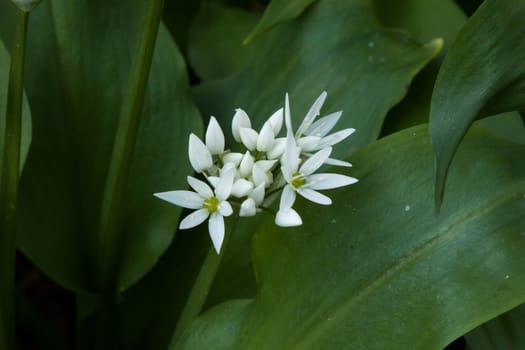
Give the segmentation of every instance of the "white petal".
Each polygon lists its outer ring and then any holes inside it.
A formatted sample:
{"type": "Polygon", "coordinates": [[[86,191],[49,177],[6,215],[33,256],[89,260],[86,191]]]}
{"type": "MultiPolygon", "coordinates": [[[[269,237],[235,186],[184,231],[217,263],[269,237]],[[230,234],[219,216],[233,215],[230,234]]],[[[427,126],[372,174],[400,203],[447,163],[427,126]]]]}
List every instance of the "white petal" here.
{"type": "Polygon", "coordinates": [[[231,192],[231,195],[238,198],[244,197],[251,193],[254,187],[253,183],[245,179],[240,179],[234,182],[231,192]]]}
{"type": "Polygon", "coordinates": [[[265,183],[261,183],[263,184],[260,184],[250,193],[249,198],[252,198],[257,206],[261,205],[264,199],[265,193],[265,183]]]}
{"type": "Polygon", "coordinates": [[[239,166],[240,163],[243,157],[243,154],[241,153],[234,152],[231,152],[227,153],[222,156],[222,160],[223,164],[231,163],[235,165],[235,166],[239,166]]]}
{"type": "Polygon", "coordinates": [[[294,134],[293,133],[292,127],[290,109],[288,92],[285,95],[285,104],[284,113],[285,123],[287,131],[287,134],[290,133],[294,134]]]}
{"type": "Polygon", "coordinates": [[[192,191],[179,190],[177,191],[172,191],[159,193],[155,193],[154,196],[171,203],[185,208],[194,209],[198,209],[202,208],[204,198],[198,194],[192,191]]]}
{"type": "Polygon", "coordinates": [[[219,211],[222,216],[226,217],[232,215],[233,211],[233,210],[229,202],[225,201],[224,201],[219,204],[219,211]]]}
{"type": "Polygon", "coordinates": [[[327,94],[324,90],[311,107],[297,131],[296,136],[300,136],[304,134],[307,129],[308,129],[315,119],[320,113],[320,110],[325,101],[327,94]]]}
{"type": "Polygon", "coordinates": [[[252,151],[256,149],[257,145],[257,141],[259,137],[258,133],[254,130],[250,128],[247,128],[244,127],[240,128],[240,135],[242,142],[246,148],[252,151]]]}
{"type": "Polygon", "coordinates": [[[232,120],[232,133],[234,138],[237,142],[241,142],[240,132],[240,128],[242,127],[251,128],[251,122],[248,116],[245,111],[239,108],[236,111],[232,120]]]}
{"type": "Polygon", "coordinates": [[[256,204],[253,198],[247,198],[247,199],[243,201],[240,207],[239,216],[243,217],[254,216],[256,215],[256,204]]]}
{"type": "Polygon", "coordinates": [[[274,142],[275,137],[273,131],[272,125],[269,122],[265,122],[258,136],[257,142],[257,146],[256,147],[258,151],[265,152],[269,151],[272,147],[274,142]]]}
{"type": "Polygon", "coordinates": [[[189,176],[187,178],[188,183],[201,197],[206,198],[213,196],[213,192],[211,188],[204,182],[193,177],[189,176]]]}
{"type": "Polygon", "coordinates": [[[297,140],[297,144],[301,149],[304,152],[308,152],[313,151],[318,149],[318,146],[321,140],[321,137],[313,136],[304,136],[306,137],[302,137],[297,140]]]}
{"type": "Polygon", "coordinates": [[[216,197],[219,201],[223,201],[227,199],[230,195],[232,189],[235,172],[235,168],[229,168],[221,174],[218,184],[215,190],[216,197]]]}
{"type": "Polygon", "coordinates": [[[215,176],[210,176],[208,177],[207,178],[208,182],[215,188],[217,188],[217,187],[219,183],[219,177],[215,176]]]}
{"type": "Polygon", "coordinates": [[[202,223],[203,222],[207,219],[209,215],[209,211],[203,208],[198,210],[191,213],[187,216],[180,222],[179,229],[188,229],[196,226],[202,223]]]}
{"type": "Polygon", "coordinates": [[[284,169],[283,174],[285,178],[289,178],[293,173],[297,172],[298,167],[299,163],[299,150],[296,144],[295,140],[292,135],[289,134],[286,139],[286,148],[282,158],[282,169],[284,169]]]}
{"type": "Polygon", "coordinates": [[[305,161],[302,165],[299,171],[300,173],[305,175],[309,175],[319,169],[329,156],[332,150],[331,146],[321,150],[316,153],[305,161]]]}
{"type": "Polygon", "coordinates": [[[283,210],[279,210],[275,218],[275,224],[282,227],[288,227],[299,226],[303,223],[301,218],[297,212],[292,208],[288,208],[290,209],[283,210]]]}
{"type": "Polygon", "coordinates": [[[348,137],[355,132],[355,129],[351,128],[347,128],[349,129],[344,129],[327,136],[322,139],[318,147],[318,149],[334,145],[342,141],[348,137]]]}
{"type": "Polygon", "coordinates": [[[271,170],[273,166],[277,163],[277,160],[260,160],[255,163],[256,167],[257,166],[262,170],[265,172],[267,172],[271,170]]]}
{"type": "Polygon", "coordinates": [[[315,122],[305,131],[305,135],[317,136],[322,137],[328,134],[339,120],[342,114],[342,111],[338,111],[338,112],[328,115],[315,122]]]}
{"type": "Polygon", "coordinates": [[[285,150],[286,146],[286,138],[278,138],[274,140],[274,143],[272,147],[267,153],[267,158],[270,159],[277,159],[281,157],[285,150]]]}
{"type": "Polygon", "coordinates": [[[262,170],[256,165],[254,165],[252,169],[252,177],[254,185],[257,186],[263,183],[268,183],[269,181],[269,179],[265,172],[262,170]]]}
{"type": "Polygon", "coordinates": [[[278,135],[282,127],[283,121],[283,109],[281,108],[273,114],[272,115],[267,121],[271,124],[274,135],[274,137],[278,135]]]}
{"type": "Polygon", "coordinates": [[[225,138],[222,129],[213,115],[210,119],[205,136],[206,144],[212,155],[221,154],[224,152],[225,138]]]}
{"type": "Polygon", "coordinates": [[[286,210],[292,207],[296,199],[296,193],[294,189],[293,189],[291,185],[286,185],[283,189],[283,191],[280,200],[279,210],[286,210]]]}
{"type": "Polygon", "coordinates": [[[330,198],[314,190],[309,188],[301,187],[302,188],[298,189],[298,193],[305,198],[313,202],[323,205],[330,205],[332,202],[330,198]]]}
{"type": "Polygon", "coordinates": [[[252,171],[254,164],[254,158],[248,150],[244,155],[239,166],[239,171],[241,176],[245,177],[249,176],[252,172],[252,171]]]}
{"type": "Polygon", "coordinates": [[[209,150],[206,146],[196,135],[192,133],[189,138],[189,159],[192,166],[196,172],[200,173],[212,167],[213,163],[211,154],[209,150]]]}
{"type": "Polygon", "coordinates": [[[219,172],[221,176],[226,172],[229,171],[233,171],[234,173],[236,172],[236,168],[235,164],[231,163],[227,163],[223,165],[223,166],[220,170],[220,172],[219,172]]]}
{"type": "Polygon", "coordinates": [[[332,158],[327,158],[324,163],[325,164],[337,166],[348,167],[352,167],[352,164],[348,162],[332,158]]]}
{"type": "Polygon", "coordinates": [[[220,254],[220,252],[224,238],[224,221],[223,217],[220,213],[216,212],[210,216],[209,223],[208,227],[210,236],[217,254],[220,254]]]}
{"type": "Polygon", "coordinates": [[[320,190],[337,188],[349,185],[359,181],[355,178],[344,175],[327,173],[326,174],[320,173],[322,174],[314,174],[310,175],[307,179],[307,187],[316,190],[320,190]]]}

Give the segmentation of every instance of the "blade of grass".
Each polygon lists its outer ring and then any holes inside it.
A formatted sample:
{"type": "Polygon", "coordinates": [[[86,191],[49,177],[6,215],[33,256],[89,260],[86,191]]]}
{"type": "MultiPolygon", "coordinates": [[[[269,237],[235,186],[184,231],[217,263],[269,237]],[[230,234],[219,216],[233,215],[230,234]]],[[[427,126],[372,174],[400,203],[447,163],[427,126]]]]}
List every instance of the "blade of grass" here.
{"type": "Polygon", "coordinates": [[[18,11],[18,16],[13,46],[9,77],[5,123],[5,130],[2,160],[2,174],[0,188],[0,308],[2,316],[0,317],[2,332],[2,349],[14,349],[14,290],[15,256],[16,248],[15,219],[20,167],[20,150],[24,68],[24,62],[29,12],[18,11]]]}

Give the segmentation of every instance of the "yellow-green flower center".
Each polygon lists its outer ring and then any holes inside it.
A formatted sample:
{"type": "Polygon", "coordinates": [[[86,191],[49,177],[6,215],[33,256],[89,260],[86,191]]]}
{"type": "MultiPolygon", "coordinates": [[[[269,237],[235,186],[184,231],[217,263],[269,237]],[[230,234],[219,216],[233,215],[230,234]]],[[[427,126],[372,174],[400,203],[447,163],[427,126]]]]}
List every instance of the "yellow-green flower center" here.
{"type": "Polygon", "coordinates": [[[306,181],[305,176],[297,172],[292,175],[292,179],[290,183],[294,188],[299,188],[305,185],[306,181]]]}
{"type": "Polygon", "coordinates": [[[220,201],[215,197],[210,197],[206,199],[205,199],[203,203],[203,207],[209,211],[211,213],[212,213],[216,212],[219,208],[220,201]]]}

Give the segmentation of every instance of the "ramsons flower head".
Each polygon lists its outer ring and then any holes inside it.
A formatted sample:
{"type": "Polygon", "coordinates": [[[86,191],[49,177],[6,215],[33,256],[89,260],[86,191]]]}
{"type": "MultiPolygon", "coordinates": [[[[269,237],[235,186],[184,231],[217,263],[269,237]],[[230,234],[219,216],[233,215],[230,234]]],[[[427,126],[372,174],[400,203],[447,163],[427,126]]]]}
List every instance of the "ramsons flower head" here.
{"type": "Polygon", "coordinates": [[[298,212],[293,208],[297,195],[317,204],[328,205],[333,203],[329,197],[318,191],[338,188],[355,183],[357,179],[344,175],[317,171],[325,165],[351,166],[349,162],[330,158],[334,146],[352,134],[355,130],[351,128],[331,132],[342,115],[341,111],[333,113],[316,120],[327,95],[324,91],[313,104],[297,130],[293,131],[288,94],[286,93],[284,107],[280,108],[267,119],[258,131],[252,128],[252,122],[246,112],[240,108],[236,109],[231,125],[232,138],[239,143],[242,152],[231,152],[227,145],[223,130],[215,117],[210,117],[203,142],[196,134],[190,134],[188,149],[189,160],[198,177],[187,176],[187,181],[192,190],[181,190],[155,193],[155,196],[171,203],[194,211],[181,220],[178,229],[190,229],[208,220],[208,230],[216,252],[220,254],[225,234],[224,217],[232,215],[235,207],[240,217],[252,217],[262,210],[272,211],[268,208],[276,194],[281,193],[279,207],[275,217],[275,224],[286,227],[301,225],[302,219],[298,212]],[[284,119],[286,127],[285,135],[280,135],[284,119]]]}

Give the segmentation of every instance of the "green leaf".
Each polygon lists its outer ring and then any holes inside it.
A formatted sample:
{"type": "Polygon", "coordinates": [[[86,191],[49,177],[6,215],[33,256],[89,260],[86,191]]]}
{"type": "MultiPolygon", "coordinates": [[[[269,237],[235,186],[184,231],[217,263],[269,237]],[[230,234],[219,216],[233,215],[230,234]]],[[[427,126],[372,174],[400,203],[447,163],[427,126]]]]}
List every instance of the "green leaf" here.
{"type": "MultiPolygon", "coordinates": [[[[22,178],[19,217],[19,245],[24,253],[53,279],[70,289],[97,292],[98,277],[95,271],[98,253],[95,237],[100,219],[100,205],[121,105],[126,89],[144,3],[138,0],[125,2],[53,0],[45,2],[34,11],[30,27],[37,35],[31,37],[27,53],[32,59],[27,74],[27,92],[34,106],[34,148],[26,164],[27,170],[22,178]]],[[[187,158],[187,137],[190,132],[202,133],[200,117],[190,98],[185,63],[165,28],[160,27],[141,125],[139,132],[124,209],[123,242],[114,253],[120,256],[120,268],[116,282],[120,290],[127,288],[149,271],[171,242],[181,209],[154,198],[152,193],[186,187],[186,176],[192,171],[187,158]]]]}
{"type": "Polygon", "coordinates": [[[487,0],[480,7],[464,27],[446,58],[437,79],[432,99],[430,123],[431,136],[436,155],[436,183],[435,194],[437,207],[441,204],[448,170],[452,159],[467,130],[476,118],[513,110],[523,110],[525,106],[525,40],[523,34],[525,30],[525,0],[487,0]]]}
{"type": "MultiPolygon", "coordinates": [[[[205,331],[242,322],[241,330],[224,330],[238,339],[232,349],[434,349],[440,349],[465,332],[524,301],[525,275],[524,236],[525,218],[522,214],[525,209],[525,164],[521,160],[525,146],[512,143],[479,129],[472,130],[458,154],[450,175],[450,194],[444,202],[441,215],[437,218],[433,206],[432,153],[426,125],[396,133],[381,140],[349,157],[354,166],[348,173],[361,181],[344,189],[331,191],[333,206],[321,207],[304,200],[297,202],[297,210],[303,218],[305,225],[292,229],[277,228],[271,219],[255,234],[253,252],[259,293],[246,316],[239,305],[236,310],[225,311],[219,324],[202,323],[178,349],[198,349],[192,346],[197,339],[201,348],[209,347],[214,334],[205,331]],[[474,164],[467,162],[481,152],[486,155],[474,164]]],[[[220,317],[214,314],[212,323],[220,317]]]]}
{"type": "Polygon", "coordinates": [[[251,61],[256,53],[256,45],[242,46],[242,40],[247,31],[256,24],[260,16],[254,13],[235,8],[231,8],[211,2],[203,2],[201,8],[190,29],[190,34],[188,52],[192,67],[201,79],[206,80],[225,76],[239,70],[251,61]]]}
{"type": "Polygon", "coordinates": [[[295,18],[301,14],[308,6],[314,2],[314,0],[272,0],[267,7],[261,19],[257,24],[257,25],[244,40],[244,44],[250,43],[254,38],[267,31],[279,24],[295,18]]]}
{"type": "Polygon", "coordinates": [[[397,105],[390,110],[383,126],[382,135],[387,135],[400,130],[423,123],[428,123],[431,97],[435,81],[441,64],[448,49],[467,19],[465,15],[453,0],[429,0],[425,1],[411,0],[394,1],[382,0],[375,0],[375,9],[381,21],[385,26],[406,29],[420,42],[425,42],[434,38],[442,38],[445,42],[439,56],[433,59],[414,79],[408,90],[406,97],[397,105]]]}
{"type": "MultiPolygon", "coordinates": [[[[204,349],[212,347],[215,350],[231,350],[235,345],[236,339],[242,327],[242,324],[250,310],[252,306],[253,300],[249,299],[245,300],[235,300],[224,303],[212,309],[194,322],[192,326],[183,335],[180,341],[189,349],[204,349]],[[196,333],[205,334],[205,338],[195,336],[196,333]]],[[[171,346],[169,350],[175,349],[179,346],[171,346]]]]}
{"type": "MultiPolygon", "coordinates": [[[[341,110],[345,111],[337,127],[342,128],[352,127],[358,129],[353,136],[334,150],[335,157],[344,157],[377,138],[388,110],[402,99],[413,76],[433,57],[437,54],[441,46],[439,41],[424,45],[412,41],[407,33],[384,28],[376,18],[372,1],[354,0],[338,0],[334,1],[318,1],[304,14],[266,34],[246,48],[257,52],[242,69],[220,79],[206,81],[195,89],[195,95],[204,116],[215,115],[223,126],[230,126],[235,107],[240,107],[247,111],[255,128],[259,128],[269,115],[284,105],[284,93],[289,91],[294,125],[297,126],[319,94],[326,89],[328,97],[322,111],[322,115],[341,110]]],[[[248,296],[252,285],[251,259],[248,255],[255,220],[241,229],[227,228],[234,231],[208,305],[223,300],[225,296],[244,298],[248,296]],[[235,276],[243,288],[239,293],[226,282],[225,276],[235,276]]],[[[201,39],[207,33],[217,31],[228,22],[220,19],[222,13],[229,17],[231,12],[216,9],[216,20],[204,29],[198,26],[192,29],[195,35],[202,29],[201,39]]],[[[207,58],[211,67],[215,56],[211,49],[205,56],[205,44],[201,41],[199,55],[207,58]]],[[[235,143],[228,129],[225,133],[230,147],[235,148],[235,143]]],[[[230,55],[237,56],[245,52],[231,51],[230,55]]]]}
{"type": "Polygon", "coordinates": [[[465,335],[467,342],[473,350],[486,350],[509,349],[521,349],[525,348],[525,334],[524,330],[525,320],[525,305],[523,304],[482,325],[465,335]]]}
{"type": "MultiPolygon", "coordinates": [[[[407,33],[383,28],[375,16],[372,1],[358,0],[317,1],[311,9],[295,20],[280,26],[260,42],[253,42],[257,55],[240,71],[218,80],[207,81],[194,90],[198,104],[204,116],[215,115],[223,125],[230,125],[235,108],[240,107],[247,111],[255,127],[261,127],[264,120],[284,104],[284,93],[289,91],[294,125],[300,122],[313,102],[324,89],[329,93],[322,113],[344,110],[343,116],[337,127],[352,127],[358,130],[352,137],[352,142],[336,150],[336,156],[345,156],[376,139],[387,111],[402,99],[412,78],[441,49],[441,41],[433,41],[425,46],[412,41],[407,33]]],[[[207,60],[214,60],[210,50],[207,60]]],[[[230,146],[235,143],[230,136],[230,146]]]]}

